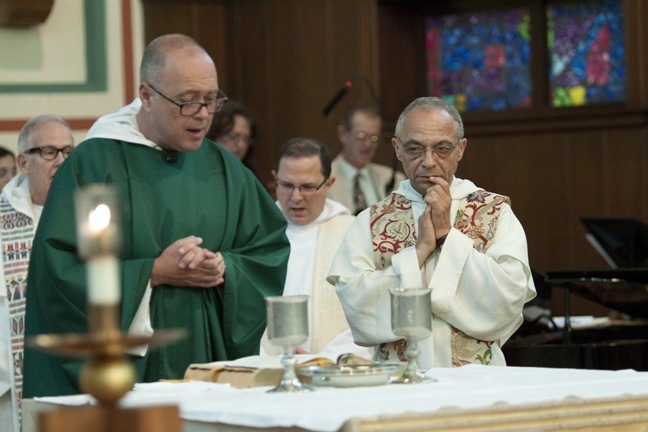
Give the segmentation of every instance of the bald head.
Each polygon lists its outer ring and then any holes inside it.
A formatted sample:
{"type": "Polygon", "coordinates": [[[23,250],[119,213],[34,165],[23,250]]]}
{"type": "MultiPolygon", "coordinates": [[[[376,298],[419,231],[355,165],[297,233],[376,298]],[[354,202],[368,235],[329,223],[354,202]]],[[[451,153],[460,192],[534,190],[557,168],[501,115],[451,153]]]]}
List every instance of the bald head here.
{"type": "Polygon", "coordinates": [[[181,152],[193,151],[199,148],[211,123],[213,111],[209,112],[208,103],[225,98],[218,87],[217,72],[213,61],[206,51],[192,38],[179,34],[169,34],[157,38],[148,45],[143,55],[140,72],[141,80],[139,94],[142,105],[137,115],[138,129],[146,138],[165,150],[181,152]],[[183,113],[183,108],[190,103],[194,111],[183,113]]]}
{"type": "Polygon", "coordinates": [[[153,40],[146,48],[143,54],[140,70],[140,81],[159,85],[160,77],[165,68],[167,59],[172,52],[183,51],[197,55],[202,55],[211,61],[211,59],[206,51],[195,40],[188,36],[180,34],[167,34],[159,37],[153,40]]]}

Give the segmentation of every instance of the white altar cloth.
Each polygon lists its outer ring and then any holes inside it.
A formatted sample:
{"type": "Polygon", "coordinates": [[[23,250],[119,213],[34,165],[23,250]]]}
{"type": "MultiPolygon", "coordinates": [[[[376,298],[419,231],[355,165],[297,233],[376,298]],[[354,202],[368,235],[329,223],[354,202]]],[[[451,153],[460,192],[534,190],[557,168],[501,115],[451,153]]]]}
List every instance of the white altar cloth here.
{"type": "MultiPolygon", "coordinates": [[[[268,387],[237,389],[228,385],[203,382],[159,383],[139,384],[120,401],[122,407],[137,407],[167,404],[178,404],[182,419],[210,423],[220,423],[250,427],[297,427],[312,431],[330,432],[339,430],[350,418],[372,419],[381,416],[411,413],[429,413],[444,408],[484,408],[503,403],[513,405],[561,401],[567,398],[593,399],[626,396],[648,395],[648,372],[586,370],[468,365],[460,368],[434,369],[427,372],[427,376],[435,378],[438,382],[412,385],[395,384],[373,387],[343,388],[317,388],[312,392],[293,394],[267,393],[268,387]]],[[[80,405],[92,403],[92,398],[85,395],[35,398],[39,401],[63,405],[80,405]]]]}

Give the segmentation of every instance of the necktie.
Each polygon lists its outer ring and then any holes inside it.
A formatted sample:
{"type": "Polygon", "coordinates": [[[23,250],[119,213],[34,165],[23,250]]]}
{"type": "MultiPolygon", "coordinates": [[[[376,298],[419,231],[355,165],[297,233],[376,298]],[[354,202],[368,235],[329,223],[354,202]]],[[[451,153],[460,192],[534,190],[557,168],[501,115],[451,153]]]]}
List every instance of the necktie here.
{"type": "Polygon", "coordinates": [[[354,213],[356,215],[367,207],[366,199],[360,187],[360,178],[361,174],[357,173],[354,179],[353,188],[353,201],[355,209],[354,213]]]}

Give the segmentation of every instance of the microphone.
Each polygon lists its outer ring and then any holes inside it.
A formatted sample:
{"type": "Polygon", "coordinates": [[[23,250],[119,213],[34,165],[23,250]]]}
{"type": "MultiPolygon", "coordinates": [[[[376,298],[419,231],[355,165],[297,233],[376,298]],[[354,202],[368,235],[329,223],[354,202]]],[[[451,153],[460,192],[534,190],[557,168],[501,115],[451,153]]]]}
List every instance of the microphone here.
{"type": "Polygon", "coordinates": [[[163,148],[164,159],[166,162],[171,163],[176,163],[178,160],[178,152],[174,151],[164,150],[163,148]]]}
{"type": "Polygon", "coordinates": [[[340,89],[331,99],[326,105],[323,110],[323,116],[326,117],[330,112],[338,103],[347,92],[348,90],[353,84],[352,80],[350,80],[345,83],[345,86],[340,89]]]}

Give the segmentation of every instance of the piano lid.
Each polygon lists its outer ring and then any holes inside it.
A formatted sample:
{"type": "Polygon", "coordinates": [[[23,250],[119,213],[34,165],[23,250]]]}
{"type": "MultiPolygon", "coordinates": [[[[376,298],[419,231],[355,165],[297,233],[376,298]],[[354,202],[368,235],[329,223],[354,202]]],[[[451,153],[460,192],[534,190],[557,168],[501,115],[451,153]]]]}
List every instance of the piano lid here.
{"type": "Polygon", "coordinates": [[[612,268],[639,268],[648,266],[648,226],[637,218],[629,217],[589,217],[580,217],[581,222],[588,231],[586,238],[591,245],[595,248],[612,268]]]}
{"type": "Polygon", "coordinates": [[[591,270],[552,270],[544,272],[546,283],[567,288],[573,293],[615,310],[625,313],[636,318],[648,318],[648,268],[635,268],[633,269],[591,270]]]}

